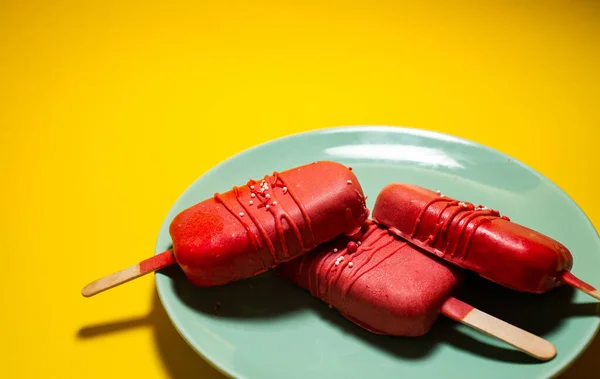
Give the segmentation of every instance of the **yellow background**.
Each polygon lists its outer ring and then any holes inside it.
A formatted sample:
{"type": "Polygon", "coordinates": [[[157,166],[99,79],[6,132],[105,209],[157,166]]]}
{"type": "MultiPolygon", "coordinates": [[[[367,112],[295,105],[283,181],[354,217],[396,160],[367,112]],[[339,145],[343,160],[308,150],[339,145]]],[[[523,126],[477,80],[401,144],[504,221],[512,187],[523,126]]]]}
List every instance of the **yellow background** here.
{"type": "MultiPolygon", "coordinates": [[[[214,1],[184,3],[169,1],[84,1],[62,2],[2,1],[0,7],[0,187],[2,273],[0,277],[0,377],[53,378],[218,378],[222,377],[194,354],[177,334],[156,299],[153,280],[149,276],[93,299],[83,299],[78,292],[85,282],[151,255],[162,219],[181,192],[203,172],[241,150],[286,134],[330,126],[368,124],[403,125],[450,133],[486,144],[509,154],[542,172],[565,190],[581,206],[597,227],[600,223],[596,176],[600,171],[598,128],[600,124],[600,1],[441,2],[427,7],[409,1],[345,1],[334,2],[214,1]]],[[[597,338],[588,352],[563,377],[588,377],[600,369],[600,342],[597,338]]]]}

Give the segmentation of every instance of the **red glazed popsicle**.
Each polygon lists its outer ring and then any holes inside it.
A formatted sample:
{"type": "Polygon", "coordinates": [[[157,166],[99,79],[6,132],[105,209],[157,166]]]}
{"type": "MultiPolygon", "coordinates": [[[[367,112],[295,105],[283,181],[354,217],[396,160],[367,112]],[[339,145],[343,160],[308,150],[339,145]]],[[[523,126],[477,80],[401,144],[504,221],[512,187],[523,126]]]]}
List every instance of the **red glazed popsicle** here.
{"type": "Polygon", "coordinates": [[[92,283],[81,292],[87,297],[145,274],[174,263],[179,264],[190,281],[200,287],[217,286],[259,274],[282,262],[292,259],[322,243],[328,241],[341,234],[351,235],[360,231],[360,225],[365,221],[369,213],[361,186],[351,169],[338,163],[327,161],[321,161],[266,176],[261,180],[251,180],[245,185],[207,199],[181,212],[175,217],[170,226],[173,248],[133,266],[92,283]]]}
{"type": "Polygon", "coordinates": [[[346,237],[339,237],[333,241],[325,244],[299,258],[279,265],[275,269],[278,274],[310,292],[314,296],[336,309],[346,318],[365,329],[377,334],[415,337],[427,333],[441,313],[457,321],[464,323],[505,341],[539,359],[546,360],[556,356],[555,348],[549,342],[484,313],[453,297],[453,293],[462,281],[462,270],[430,255],[407,243],[387,230],[367,221],[360,242],[354,242],[346,237]]]}
{"type": "Polygon", "coordinates": [[[564,245],[536,231],[510,221],[506,216],[501,216],[498,211],[460,201],[444,196],[439,193],[415,185],[396,183],[387,186],[380,192],[373,210],[373,219],[400,237],[421,248],[459,266],[476,272],[483,277],[510,288],[520,291],[536,293],[543,293],[565,283],[569,284],[597,298],[599,294],[596,289],[578,279],[570,273],[573,262],[572,255],[564,245]]]}

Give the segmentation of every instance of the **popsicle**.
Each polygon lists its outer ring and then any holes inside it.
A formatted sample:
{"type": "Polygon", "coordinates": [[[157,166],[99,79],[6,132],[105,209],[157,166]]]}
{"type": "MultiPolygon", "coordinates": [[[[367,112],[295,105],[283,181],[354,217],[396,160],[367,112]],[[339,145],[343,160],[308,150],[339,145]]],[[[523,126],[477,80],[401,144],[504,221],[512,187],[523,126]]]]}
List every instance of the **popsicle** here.
{"type": "Polygon", "coordinates": [[[275,270],[279,275],[289,280],[337,310],[346,318],[363,328],[377,334],[413,337],[420,336],[428,332],[440,314],[475,328],[485,333],[498,338],[540,360],[551,360],[557,353],[552,343],[487,314],[453,297],[453,293],[462,282],[462,271],[457,267],[447,263],[407,243],[384,228],[367,221],[361,238],[355,242],[343,236],[321,246],[301,257],[277,266],[275,270]]]}
{"type": "Polygon", "coordinates": [[[265,176],[263,180],[249,180],[245,185],[214,196],[186,209],[177,215],[170,224],[170,233],[173,243],[173,248],[137,264],[91,283],[83,289],[82,294],[88,297],[143,275],[176,263],[182,268],[187,278],[194,284],[201,287],[218,286],[259,274],[282,262],[292,259],[322,243],[328,241],[341,234],[352,235],[361,231],[360,227],[369,214],[361,186],[351,169],[337,162],[321,161],[265,176]]]}
{"type": "Polygon", "coordinates": [[[414,185],[398,183],[394,183],[385,187],[378,196],[373,211],[373,219],[378,223],[389,228],[394,233],[421,248],[463,268],[477,272],[481,276],[507,287],[523,292],[542,293],[566,283],[600,300],[600,291],[574,276],[570,271],[573,264],[573,257],[567,248],[559,242],[534,230],[510,221],[508,217],[500,215],[498,211],[449,198],[437,192],[414,185]]]}

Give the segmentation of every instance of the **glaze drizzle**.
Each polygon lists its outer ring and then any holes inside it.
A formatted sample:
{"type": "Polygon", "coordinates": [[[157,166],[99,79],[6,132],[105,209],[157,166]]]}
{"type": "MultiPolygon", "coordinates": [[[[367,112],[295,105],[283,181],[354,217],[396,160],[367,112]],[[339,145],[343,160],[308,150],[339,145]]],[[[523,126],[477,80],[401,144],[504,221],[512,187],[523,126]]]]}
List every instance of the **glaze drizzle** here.
{"type": "MultiPolygon", "coordinates": [[[[266,244],[274,262],[278,263],[277,249],[256,213],[258,209],[264,208],[273,216],[275,224],[275,242],[280,244],[284,259],[290,258],[289,247],[286,240],[283,219],[285,221],[296,237],[302,251],[313,248],[315,244],[315,240],[309,215],[306,209],[289,183],[281,173],[274,172],[272,176],[267,175],[260,181],[248,180],[247,185],[250,190],[250,199],[244,199],[242,190],[235,185],[232,189],[238,204],[245,212],[236,213],[231,205],[227,203],[222,195],[215,193],[214,197],[216,201],[224,206],[237,220],[243,226],[254,249],[260,254],[262,247],[266,244]],[[282,188],[283,195],[289,194],[300,211],[305,222],[305,233],[310,241],[306,242],[297,224],[285,209],[278,204],[274,188],[282,188]],[[258,231],[258,238],[248,224],[243,219],[244,214],[248,216],[258,231]]],[[[262,255],[263,268],[267,266],[262,255]]]]}
{"type": "Polygon", "coordinates": [[[223,198],[219,193],[215,193],[214,198],[216,201],[224,206],[226,210],[230,212],[240,223],[244,228],[249,239],[255,250],[261,258],[261,261],[265,267],[264,261],[260,255],[260,248],[262,244],[251,230],[249,225],[245,222],[239,214],[234,212],[232,208],[223,198]]]}
{"type": "Polygon", "coordinates": [[[419,241],[421,245],[434,246],[440,234],[445,235],[446,239],[444,250],[440,252],[442,256],[447,254],[451,257],[456,257],[464,260],[467,256],[469,246],[477,228],[483,224],[489,222],[495,218],[500,218],[499,212],[481,206],[475,207],[474,204],[461,202],[440,196],[427,202],[417,217],[409,238],[414,240],[419,229],[421,227],[424,216],[432,205],[438,202],[447,201],[447,203],[438,211],[435,224],[432,232],[425,241],[419,241]],[[447,210],[453,206],[456,207],[446,218],[444,221],[440,221],[447,210]],[[453,238],[449,238],[450,228],[454,228],[453,238]],[[462,249],[458,248],[462,245],[462,249]]]}
{"type": "Polygon", "coordinates": [[[416,219],[415,224],[412,231],[410,235],[410,238],[414,238],[416,234],[421,223],[421,221],[428,209],[435,203],[443,201],[450,202],[451,200],[452,199],[442,197],[438,197],[431,200],[426,204],[416,219]]]}
{"type": "Polygon", "coordinates": [[[315,240],[314,235],[312,229],[312,225],[311,220],[306,209],[288,182],[281,173],[275,172],[273,173],[275,179],[271,186],[286,188],[285,192],[289,193],[289,194],[296,204],[300,211],[305,221],[308,233],[311,239],[308,244],[311,248],[315,246],[314,242],[315,240]]]}
{"type": "Polygon", "coordinates": [[[281,245],[284,256],[287,258],[289,257],[289,251],[283,228],[282,220],[286,220],[287,223],[293,231],[300,245],[300,247],[303,251],[305,250],[303,238],[295,222],[284,209],[283,207],[279,206],[275,206],[276,199],[274,191],[272,198],[275,205],[271,205],[267,210],[273,215],[275,222],[275,228],[279,241],[281,245]]]}
{"type": "MultiPolygon", "coordinates": [[[[238,186],[234,186],[233,189],[234,193],[239,204],[244,210],[245,212],[250,218],[256,227],[259,233],[262,238],[266,243],[269,249],[269,251],[274,260],[276,257],[276,253],[275,248],[266,231],[257,218],[244,203],[241,198],[240,190],[238,186]]],[[[259,239],[259,247],[262,247],[262,244],[259,239]]],[[[263,258],[263,267],[267,267],[264,263],[264,259],[263,258]]]]}
{"type": "MultiPolygon", "coordinates": [[[[484,211],[480,210],[474,210],[471,214],[467,215],[460,219],[459,224],[462,222],[461,226],[456,225],[459,228],[455,239],[453,247],[449,254],[452,258],[457,252],[459,244],[462,242],[464,247],[468,246],[476,228],[481,225],[481,221],[473,225],[473,232],[468,235],[463,242],[462,238],[465,231],[470,224],[476,219],[480,217],[487,216],[495,216],[494,211],[488,210],[484,211]]],[[[458,255],[463,256],[467,253],[464,251],[458,255]]]]}
{"type": "Polygon", "coordinates": [[[347,247],[337,251],[333,249],[323,256],[315,256],[311,254],[303,257],[298,269],[298,275],[304,269],[306,261],[311,259],[308,269],[308,289],[312,295],[321,299],[332,307],[333,290],[338,287],[340,295],[340,305],[344,302],[353,285],[363,276],[378,266],[405,246],[407,242],[401,242],[387,230],[372,225],[363,236],[361,245],[355,253],[350,254],[347,247]],[[400,243],[388,251],[384,251],[396,241],[400,243]],[[377,253],[384,253],[376,258],[377,253]]]}

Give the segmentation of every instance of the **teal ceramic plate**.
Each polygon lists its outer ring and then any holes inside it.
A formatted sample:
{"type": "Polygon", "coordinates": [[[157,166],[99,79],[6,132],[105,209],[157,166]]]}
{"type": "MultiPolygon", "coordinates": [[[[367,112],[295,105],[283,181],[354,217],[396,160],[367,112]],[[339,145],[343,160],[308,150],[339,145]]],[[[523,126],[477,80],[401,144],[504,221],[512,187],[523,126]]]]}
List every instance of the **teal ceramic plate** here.
{"type": "MultiPolygon", "coordinates": [[[[566,287],[538,296],[510,291],[471,275],[458,297],[487,312],[548,339],[557,346],[558,356],[550,362],[540,363],[499,342],[442,317],[427,335],[417,338],[403,338],[374,335],[359,328],[308,294],[270,273],[219,288],[201,289],[191,286],[177,267],[156,275],[160,298],[176,328],[194,349],[221,371],[236,378],[254,379],[309,378],[313,379],[358,378],[548,378],[564,370],[584,349],[596,333],[600,319],[596,313],[596,304],[592,298],[566,287]]],[[[366,193],[370,209],[379,191],[390,182],[401,181],[441,190],[444,194],[499,209],[514,221],[536,229],[564,243],[575,255],[573,273],[596,286],[600,286],[597,270],[600,265],[600,241],[597,232],[580,208],[561,190],[542,175],[505,155],[486,147],[451,136],[412,129],[384,127],[351,127],[320,130],[279,139],[247,150],[220,164],[202,176],[185,191],[170,211],[162,226],[156,248],[157,253],[170,247],[169,224],[175,215],[188,206],[253,178],[317,160],[333,160],[352,166],[366,193]]]]}

